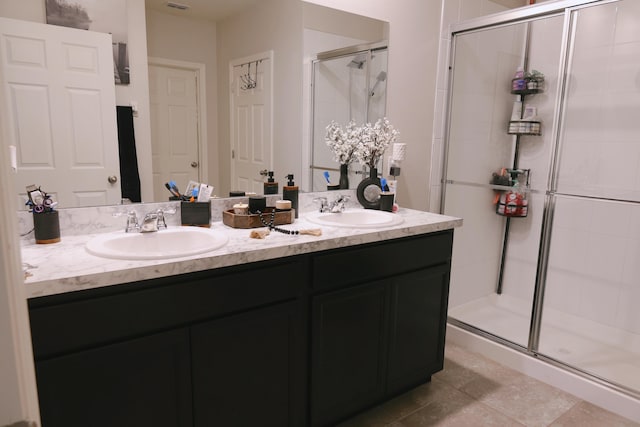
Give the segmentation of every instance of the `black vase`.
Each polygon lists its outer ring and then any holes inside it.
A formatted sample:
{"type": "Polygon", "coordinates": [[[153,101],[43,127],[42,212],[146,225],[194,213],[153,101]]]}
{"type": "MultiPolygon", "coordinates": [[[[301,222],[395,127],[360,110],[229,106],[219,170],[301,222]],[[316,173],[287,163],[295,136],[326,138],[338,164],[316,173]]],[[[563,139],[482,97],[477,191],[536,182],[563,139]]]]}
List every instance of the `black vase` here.
{"type": "Polygon", "coordinates": [[[365,209],[380,209],[380,194],[382,191],[380,180],[378,177],[377,168],[371,168],[370,170],[369,177],[362,180],[358,185],[356,193],[358,200],[365,209]]]}
{"type": "Polygon", "coordinates": [[[342,164],[341,163],[340,168],[339,189],[348,189],[349,187],[348,169],[348,165],[346,164],[342,164]]]}

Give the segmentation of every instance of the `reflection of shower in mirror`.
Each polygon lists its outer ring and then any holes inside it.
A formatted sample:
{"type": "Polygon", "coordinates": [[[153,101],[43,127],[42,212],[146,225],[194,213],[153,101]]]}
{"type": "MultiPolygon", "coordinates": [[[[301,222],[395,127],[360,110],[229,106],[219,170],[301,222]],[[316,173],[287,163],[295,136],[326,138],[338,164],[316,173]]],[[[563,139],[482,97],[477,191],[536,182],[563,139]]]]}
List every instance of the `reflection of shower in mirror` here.
{"type": "Polygon", "coordinates": [[[358,69],[362,69],[363,68],[366,61],[366,53],[362,53],[357,55],[347,64],[347,67],[358,69]]]}
{"type": "Polygon", "coordinates": [[[387,73],[384,71],[380,71],[376,79],[376,81],[370,93],[370,96],[374,96],[376,88],[380,82],[384,82],[385,81],[387,77],[387,73]]]}

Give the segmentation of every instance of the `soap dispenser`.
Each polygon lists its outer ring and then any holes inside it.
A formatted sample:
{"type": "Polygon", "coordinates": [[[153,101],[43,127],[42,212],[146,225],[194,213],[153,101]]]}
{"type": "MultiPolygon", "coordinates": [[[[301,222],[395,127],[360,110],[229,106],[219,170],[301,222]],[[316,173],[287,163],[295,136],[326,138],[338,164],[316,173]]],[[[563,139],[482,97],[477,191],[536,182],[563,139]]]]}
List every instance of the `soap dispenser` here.
{"type": "Polygon", "coordinates": [[[287,185],[283,186],[283,199],[291,201],[291,208],[295,210],[295,218],[298,218],[298,202],[299,188],[295,184],[293,180],[295,175],[290,174],[286,176],[287,180],[288,180],[287,185]]]}
{"type": "Polygon", "coordinates": [[[267,182],[264,183],[264,193],[265,195],[270,194],[277,194],[278,192],[278,184],[274,179],[274,174],[273,170],[268,172],[268,177],[267,182]]]}

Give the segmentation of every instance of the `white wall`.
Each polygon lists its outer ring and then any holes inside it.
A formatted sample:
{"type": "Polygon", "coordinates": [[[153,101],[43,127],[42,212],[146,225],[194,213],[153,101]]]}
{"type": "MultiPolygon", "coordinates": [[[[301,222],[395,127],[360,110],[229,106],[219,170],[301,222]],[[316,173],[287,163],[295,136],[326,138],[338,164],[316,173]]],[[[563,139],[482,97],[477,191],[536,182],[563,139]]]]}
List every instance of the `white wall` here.
{"type": "Polygon", "coordinates": [[[389,22],[389,59],[387,87],[387,116],[396,129],[400,131],[400,142],[407,143],[407,159],[403,162],[401,175],[399,179],[398,201],[401,206],[418,209],[427,210],[429,206],[429,172],[433,131],[434,100],[436,92],[436,68],[438,54],[442,0],[398,0],[391,2],[387,0],[352,0],[348,3],[341,0],[302,0],[309,2],[389,22]]]}
{"type": "MultiPolygon", "coordinates": [[[[220,173],[218,138],[218,123],[217,118],[218,92],[216,38],[216,24],[212,22],[163,13],[153,10],[147,10],[147,38],[148,56],[154,57],[205,64],[207,120],[207,160],[208,164],[207,181],[219,190],[220,173]]],[[[218,191],[218,195],[225,196],[218,191]]],[[[228,163],[228,158],[223,161],[228,163]]]]}

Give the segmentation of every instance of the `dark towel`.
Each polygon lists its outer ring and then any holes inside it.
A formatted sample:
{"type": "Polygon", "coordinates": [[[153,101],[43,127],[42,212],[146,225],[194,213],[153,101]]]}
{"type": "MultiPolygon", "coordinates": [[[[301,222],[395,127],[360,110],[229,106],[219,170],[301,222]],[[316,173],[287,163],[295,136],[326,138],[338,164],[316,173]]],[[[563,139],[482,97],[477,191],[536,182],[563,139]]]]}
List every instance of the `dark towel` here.
{"type": "Polygon", "coordinates": [[[134,202],[141,202],[141,196],[140,181],[137,158],[134,132],[133,115],[133,111],[131,107],[123,106],[117,106],[118,143],[119,149],[120,171],[120,176],[122,199],[127,198],[134,202]]]}

